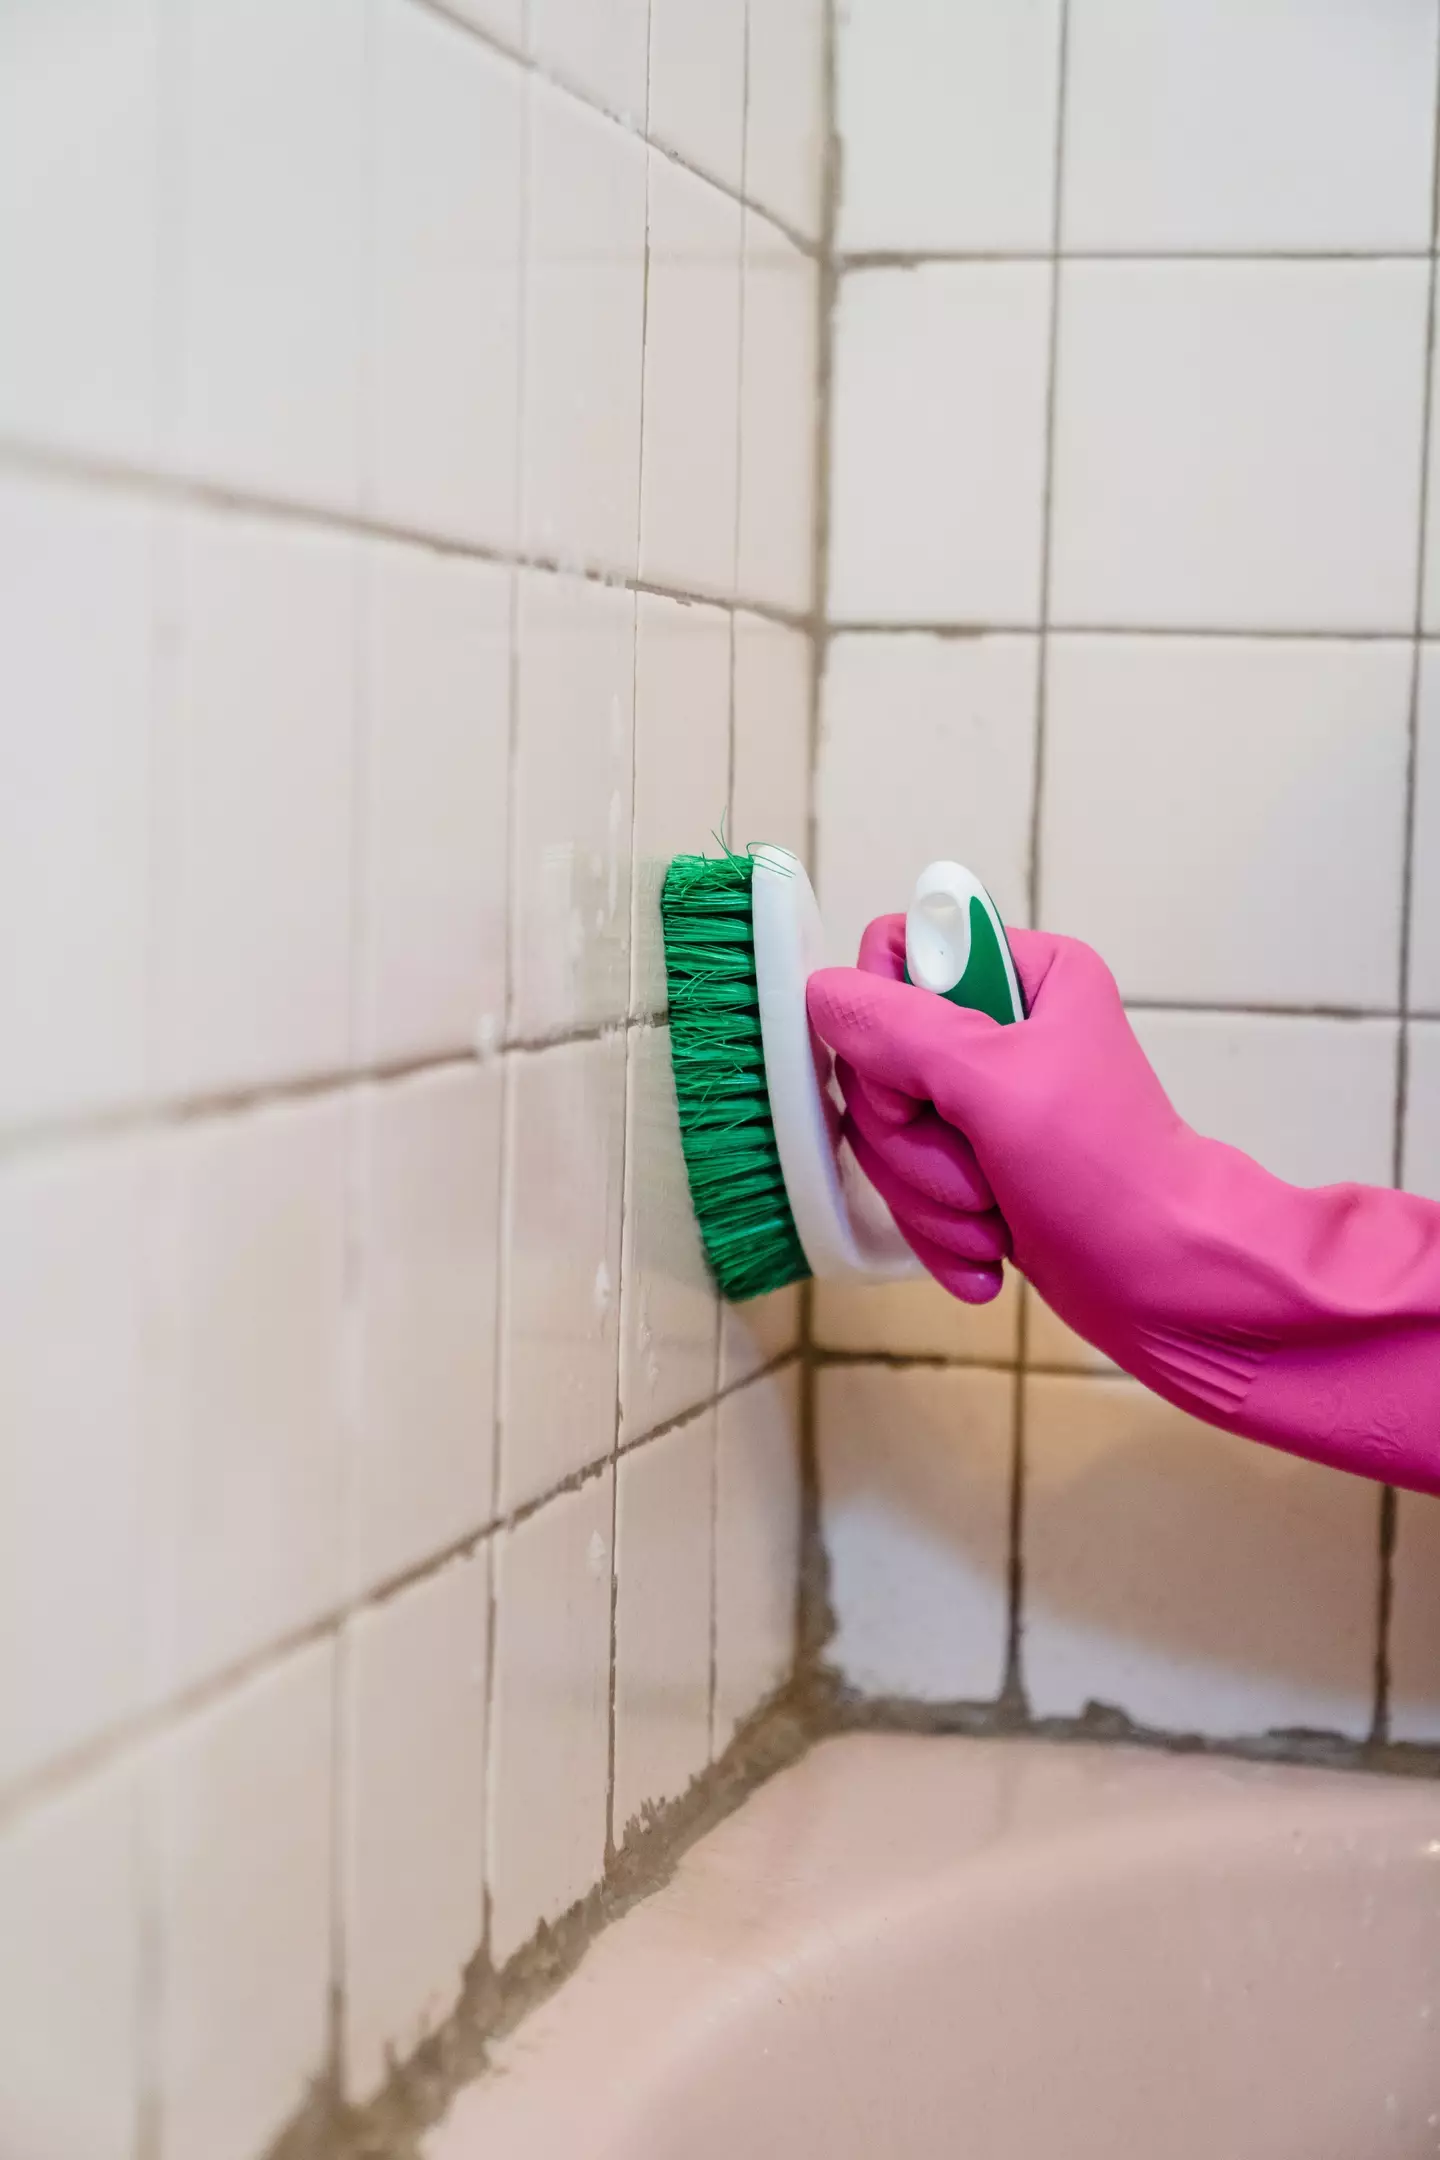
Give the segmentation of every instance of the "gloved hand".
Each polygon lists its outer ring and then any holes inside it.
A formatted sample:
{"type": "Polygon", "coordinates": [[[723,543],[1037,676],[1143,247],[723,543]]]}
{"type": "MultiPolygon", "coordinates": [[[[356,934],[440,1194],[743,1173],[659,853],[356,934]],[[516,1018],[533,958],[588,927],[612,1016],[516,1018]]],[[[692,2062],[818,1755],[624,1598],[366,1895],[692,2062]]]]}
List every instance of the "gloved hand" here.
{"type": "Polygon", "coordinates": [[[858,969],[823,969],[808,986],[811,1023],[837,1053],[849,1142],[917,1254],[946,1289],[974,1301],[995,1294],[1006,1254],[1068,1325],[1161,1396],[1213,1424],[1342,1468],[1421,1491],[1440,1492],[1440,1205],[1395,1191],[1343,1184],[1309,1191],[1284,1184],[1234,1148],[1195,1134],[1176,1114],[1130,1028],[1112,975],[1093,950],[1072,940],[1015,930],[1009,934],[1030,1017],[1007,1027],[904,983],[904,917],[891,916],[869,926],[858,969]]]}

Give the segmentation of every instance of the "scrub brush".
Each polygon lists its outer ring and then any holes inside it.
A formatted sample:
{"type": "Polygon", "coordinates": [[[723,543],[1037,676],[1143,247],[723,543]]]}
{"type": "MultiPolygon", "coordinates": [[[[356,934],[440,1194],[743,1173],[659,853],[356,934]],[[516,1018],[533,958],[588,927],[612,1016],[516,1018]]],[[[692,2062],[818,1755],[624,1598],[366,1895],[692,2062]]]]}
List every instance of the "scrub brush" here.
{"type": "MultiPolygon", "coordinates": [[[[805,999],[808,976],[823,963],[823,932],[813,889],[798,857],[784,848],[759,845],[746,854],[676,857],[666,874],[661,899],[673,1062],[683,1151],[694,1210],[710,1266],[725,1298],[738,1302],[807,1278],[891,1280],[923,1273],[881,1202],[840,1142],[827,1053],[809,1029],[805,999]]],[[[980,881],[956,863],[936,862],[921,873],[907,918],[907,975],[912,982],[1005,1023],[1024,1018],[1023,999],[999,914],[980,881]]]]}

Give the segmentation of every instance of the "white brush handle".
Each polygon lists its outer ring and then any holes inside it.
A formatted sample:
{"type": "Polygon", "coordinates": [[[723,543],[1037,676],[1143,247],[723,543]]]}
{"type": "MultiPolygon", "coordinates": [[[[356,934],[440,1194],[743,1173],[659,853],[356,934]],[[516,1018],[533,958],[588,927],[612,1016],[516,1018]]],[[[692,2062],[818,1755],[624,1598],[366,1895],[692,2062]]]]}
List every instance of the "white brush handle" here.
{"type": "MultiPolygon", "coordinates": [[[[799,859],[786,849],[766,845],[753,850],[752,922],[767,1091],[783,1177],[797,1233],[815,1279],[886,1281],[921,1276],[924,1272],[898,1230],[888,1208],[839,1143],[839,1111],[823,1046],[816,1047],[805,1008],[809,975],[824,964],[823,929],[814,891],[799,859]]],[[[1023,1002],[1000,918],[983,885],[959,864],[940,861],[922,872],[907,919],[907,973],[920,986],[1008,1021],[1023,1017],[1023,1002]]]]}
{"type": "Polygon", "coordinates": [[[752,924],[767,1091],[781,1168],[796,1231],[813,1275],[819,1280],[892,1280],[923,1274],[883,1202],[838,1146],[838,1109],[822,1079],[806,1011],[805,989],[811,974],[824,964],[823,926],[812,886],[800,860],[785,848],[764,846],[753,849],[752,924]]]}

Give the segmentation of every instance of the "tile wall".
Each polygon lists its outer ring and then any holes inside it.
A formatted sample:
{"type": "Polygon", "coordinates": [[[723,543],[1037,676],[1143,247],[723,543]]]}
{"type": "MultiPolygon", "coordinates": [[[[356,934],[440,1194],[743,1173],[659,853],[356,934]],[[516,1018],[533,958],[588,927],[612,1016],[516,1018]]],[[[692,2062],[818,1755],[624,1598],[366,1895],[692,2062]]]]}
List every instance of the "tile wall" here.
{"type": "MultiPolygon", "coordinates": [[[[934,854],[970,860],[1012,918],[1091,939],[1115,967],[1145,1044],[1184,1115],[1298,1182],[1401,1180],[1440,1199],[1440,545],[1424,514],[1434,404],[1436,0],[1318,9],[1262,0],[841,0],[838,53],[839,267],[832,368],[828,634],[817,786],[818,873],[836,960],[934,854]]],[[[1035,1716],[1076,1717],[1097,1701],[1147,1726],[1230,1738],[1293,1729],[1440,1741],[1440,1502],[1401,1497],[1394,1523],[1374,1488],[1210,1433],[1115,1376],[1015,1287],[976,1313],[926,1287],[818,1296],[820,1478],[841,1671],[861,1690],[941,1702],[993,1700],[1006,1682],[1035,1716]]]]}
{"type": "Polygon", "coordinates": [[[796,1297],[721,1322],[690,1224],[670,1087],[655,903],[665,859],[713,832],[807,844],[824,23],[819,0],[17,0],[0,25],[0,1475],[0,2025],[0,2150],[33,2160],[256,2160],[321,2082],[361,2103],[448,2013],[477,1951],[500,1964],[594,1885],[635,1817],[684,1790],[792,1667],[798,1549],[796,1297]]]}

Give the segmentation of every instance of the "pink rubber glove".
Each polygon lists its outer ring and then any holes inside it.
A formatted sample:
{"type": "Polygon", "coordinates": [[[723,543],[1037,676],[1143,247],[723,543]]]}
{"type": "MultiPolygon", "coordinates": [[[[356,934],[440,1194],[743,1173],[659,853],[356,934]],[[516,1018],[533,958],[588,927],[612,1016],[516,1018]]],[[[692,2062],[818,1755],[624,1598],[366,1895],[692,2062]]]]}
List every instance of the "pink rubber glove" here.
{"type": "Polygon", "coordinates": [[[838,1054],[849,1141],[922,1261],[950,1291],[973,1300],[995,1294],[1005,1253],[1074,1330],[1164,1398],[1214,1425],[1350,1471],[1424,1492],[1440,1492],[1440,1205],[1392,1190],[1343,1185],[1311,1190],[1287,1186],[1235,1149],[1193,1133],[1176,1114],[1130,1028],[1111,974],[1094,951],[1072,940],[1019,931],[1009,933],[1030,1017],[1006,1027],[903,982],[903,917],[871,924],[857,969],[824,969],[809,984],[811,1022],[838,1054]]]}

